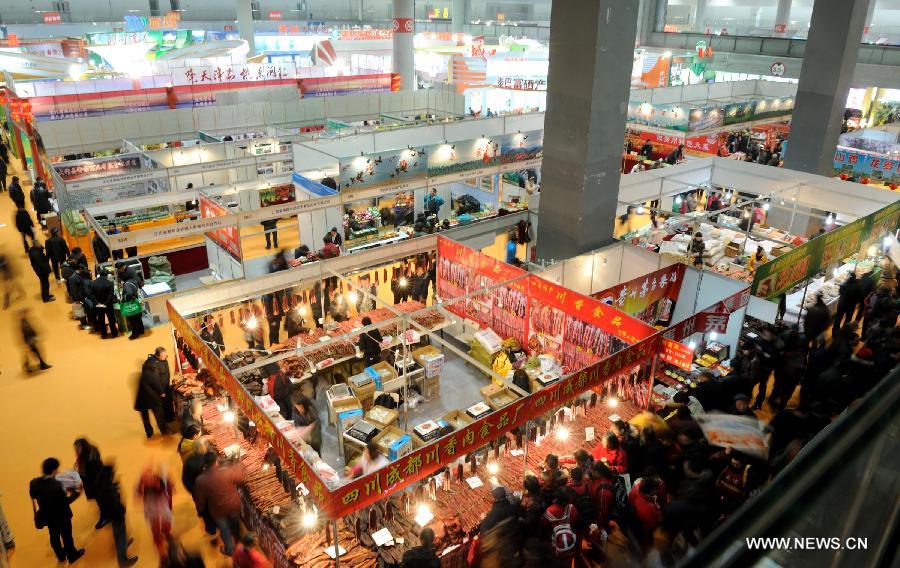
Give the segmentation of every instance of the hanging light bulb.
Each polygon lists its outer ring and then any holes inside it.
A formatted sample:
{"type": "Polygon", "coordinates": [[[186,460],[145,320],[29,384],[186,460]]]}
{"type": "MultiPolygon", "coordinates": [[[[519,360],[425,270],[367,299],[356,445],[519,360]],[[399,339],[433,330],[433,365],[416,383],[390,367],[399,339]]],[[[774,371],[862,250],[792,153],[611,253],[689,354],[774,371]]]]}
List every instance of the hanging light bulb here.
{"type": "Polygon", "coordinates": [[[256,317],[255,316],[251,316],[246,322],[246,328],[251,330],[256,329],[258,325],[258,321],[256,317]]]}
{"type": "Polygon", "coordinates": [[[355,291],[351,291],[348,295],[348,301],[353,304],[354,304],[358,301],[359,297],[358,293],[355,291]]]}
{"type": "Polygon", "coordinates": [[[829,213],[825,219],[826,226],[834,223],[834,219],[833,215],[829,213]]]}
{"type": "Polygon", "coordinates": [[[496,475],[499,471],[499,465],[495,462],[491,462],[487,464],[487,470],[490,475],[496,475]]]}
{"type": "Polygon", "coordinates": [[[615,408],[618,406],[618,402],[617,398],[613,397],[609,397],[607,401],[607,405],[611,408],[615,408]]]}
{"type": "Polygon", "coordinates": [[[644,209],[643,205],[638,205],[636,211],[636,212],[638,215],[642,215],[644,213],[644,209]]]}
{"type": "Polygon", "coordinates": [[[688,345],[689,349],[694,350],[696,347],[696,342],[693,340],[691,340],[688,345]]]}
{"type": "Polygon", "coordinates": [[[564,427],[562,427],[557,430],[556,435],[557,439],[561,440],[559,441],[564,441],[568,439],[570,434],[569,430],[564,427]]]}
{"type": "Polygon", "coordinates": [[[424,526],[428,524],[433,518],[433,514],[428,504],[424,503],[420,503],[416,509],[416,514],[414,518],[415,522],[420,526],[424,526]]]}
{"type": "Polygon", "coordinates": [[[716,341],[718,336],[717,332],[713,331],[709,334],[710,341],[716,341]]]}
{"type": "Polygon", "coordinates": [[[676,196],[675,201],[675,203],[679,205],[682,204],[682,200],[681,196],[676,196]]]}
{"type": "Polygon", "coordinates": [[[406,277],[401,277],[399,281],[399,286],[404,287],[405,287],[408,285],[408,281],[406,277]]]}
{"type": "Polygon", "coordinates": [[[303,513],[301,521],[303,527],[309,529],[313,528],[316,524],[318,519],[316,512],[312,511],[308,511],[303,513]]]}
{"type": "Polygon", "coordinates": [[[764,209],[762,210],[768,211],[770,207],[770,205],[767,201],[766,203],[764,203],[762,207],[764,209]]]}
{"type": "Polygon", "coordinates": [[[223,422],[228,423],[232,423],[234,422],[236,417],[234,412],[229,410],[223,413],[222,418],[223,422]]]}

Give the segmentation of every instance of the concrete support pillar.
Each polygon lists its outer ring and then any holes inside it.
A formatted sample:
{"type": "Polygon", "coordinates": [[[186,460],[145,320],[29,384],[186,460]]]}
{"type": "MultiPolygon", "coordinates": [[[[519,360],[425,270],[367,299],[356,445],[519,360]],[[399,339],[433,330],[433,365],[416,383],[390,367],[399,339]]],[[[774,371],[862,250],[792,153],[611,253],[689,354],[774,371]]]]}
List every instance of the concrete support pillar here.
{"type": "Polygon", "coordinates": [[[364,8],[364,0],[358,0],[357,4],[358,20],[361,24],[364,23],[365,19],[364,8]]]}
{"type": "Polygon", "coordinates": [[[458,33],[465,32],[464,27],[469,21],[467,5],[469,1],[465,0],[453,0],[451,8],[451,32],[458,33]]]}
{"type": "Polygon", "coordinates": [[[866,15],[865,23],[864,28],[864,34],[869,34],[870,30],[873,20],[876,0],[870,0],[866,15]]]}
{"type": "Polygon", "coordinates": [[[414,10],[414,0],[392,0],[393,12],[393,64],[394,72],[400,75],[400,90],[404,91],[417,89],[414,62],[414,33],[415,29],[414,10]]]}
{"type": "Polygon", "coordinates": [[[792,5],[792,0],[778,0],[778,2],[774,27],[774,32],[777,34],[784,34],[790,24],[790,13],[792,5]]]}
{"type": "Polygon", "coordinates": [[[252,13],[251,0],[235,0],[236,4],[237,21],[238,31],[241,39],[247,41],[249,48],[248,56],[255,56],[254,33],[254,25],[252,13]]]}
{"type": "Polygon", "coordinates": [[[160,16],[159,0],[149,0],[149,11],[151,17],[156,17],[160,16]]]}
{"type": "Polygon", "coordinates": [[[700,33],[705,33],[706,27],[704,23],[707,4],[707,0],[696,0],[696,4],[694,12],[693,25],[693,31],[700,33]]]}
{"type": "Polygon", "coordinates": [[[851,3],[844,0],[815,0],[793,115],[790,139],[790,149],[786,157],[785,168],[821,175],[832,175],[833,157],[838,140],[850,84],[856,64],[868,5],[871,0],[857,0],[851,3]]]}
{"type": "Polygon", "coordinates": [[[663,32],[665,29],[666,22],[667,4],[667,0],[655,0],[656,4],[655,19],[656,17],[655,30],[658,32],[663,32]]]}
{"type": "Polygon", "coordinates": [[[537,252],[542,260],[565,259],[597,248],[611,242],[616,214],[627,104],[629,99],[631,66],[621,64],[632,59],[636,34],[639,0],[570,0],[553,2],[551,10],[550,53],[542,176],[541,214],[537,252]]]}

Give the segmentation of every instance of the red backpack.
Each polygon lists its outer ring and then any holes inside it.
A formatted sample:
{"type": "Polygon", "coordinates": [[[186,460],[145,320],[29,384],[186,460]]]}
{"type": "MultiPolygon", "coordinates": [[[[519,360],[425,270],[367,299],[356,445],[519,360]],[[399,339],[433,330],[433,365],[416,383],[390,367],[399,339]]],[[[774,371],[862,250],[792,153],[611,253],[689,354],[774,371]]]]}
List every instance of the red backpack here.
{"type": "Polygon", "coordinates": [[[552,515],[549,510],[544,513],[544,517],[550,524],[552,528],[552,539],[554,548],[558,554],[569,554],[574,552],[576,544],[576,536],[570,524],[570,516],[572,505],[568,504],[565,509],[562,517],[558,518],[552,515]]]}

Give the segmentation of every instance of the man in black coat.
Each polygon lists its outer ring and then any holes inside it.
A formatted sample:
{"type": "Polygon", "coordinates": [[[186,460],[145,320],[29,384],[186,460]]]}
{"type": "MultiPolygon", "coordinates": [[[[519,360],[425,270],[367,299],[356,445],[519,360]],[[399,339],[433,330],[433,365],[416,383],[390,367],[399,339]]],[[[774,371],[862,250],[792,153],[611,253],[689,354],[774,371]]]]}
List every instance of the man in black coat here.
{"type": "Polygon", "coordinates": [[[64,489],[62,485],[56,478],[60,464],[56,458],[47,458],[42,465],[42,476],[34,479],[30,482],[29,493],[37,512],[35,518],[39,526],[48,528],[50,536],[50,544],[59,562],[63,563],[67,561],[72,564],[78,561],[85,553],[84,549],[76,549],[73,541],[71,520],[73,515],[69,505],[81,494],[77,491],[64,489]]]}
{"type": "Polygon", "coordinates": [[[25,204],[25,195],[19,183],[19,179],[17,176],[13,176],[9,188],[9,195],[17,208],[24,208],[25,204]]]}
{"type": "Polygon", "coordinates": [[[125,524],[126,510],[122,500],[118,482],[115,478],[114,468],[109,465],[103,465],[98,472],[94,488],[95,496],[102,518],[108,520],[112,527],[118,562],[119,567],[132,566],[137,563],[139,557],[129,557],[127,552],[128,544],[132,540],[128,538],[125,524]]]}
{"type": "Polygon", "coordinates": [[[94,304],[95,316],[95,323],[100,332],[103,339],[110,337],[114,338],[118,336],[118,329],[116,321],[115,310],[114,305],[116,301],[114,284],[109,280],[107,271],[102,270],[95,280],[91,282],[89,287],[94,304]]]}
{"type": "Polygon", "coordinates": [[[94,301],[91,289],[91,276],[88,268],[80,265],[69,279],[66,284],[69,295],[73,302],[81,302],[84,312],[84,316],[81,320],[82,329],[90,330],[95,323],[96,317],[94,306],[94,301]]]}
{"type": "Polygon", "coordinates": [[[60,273],[60,265],[64,263],[68,257],[70,253],[67,243],[59,234],[59,230],[56,226],[51,229],[51,236],[46,242],[46,251],[51,263],[54,274],[58,282],[63,282],[60,273]]]}
{"type": "Polygon", "coordinates": [[[40,282],[41,298],[44,303],[50,302],[55,300],[54,296],[50,294],[49,279],[51,272],[50,262],[44,251],[43,245],[35,241],[32,246],[28,251],[28,255],[32,267],[40,282]]]}
{"type": "Polygon", "coordinates": [[[20,232],[25,252],[27,253],[29,249],[29,238],[33,244],[35,240],[34,223],[29,213],[25,210],[23,206],[17,206],[17,210],[14,216],[14,221],[16,229],[20,232]]]}
{"type": "Polygon", "coordinates": [[[864,299],[862,286],[855,273],[851,273],[848,278],[840,287],[839,297],[837,309],[832,329],[832,334],[837,335],[839,331],[844,324],[846,319],[846,323],[851,322],[856,308],[864,299]]]}
{"type": "Polygon", "coordinates": [[[149,355],[143,364],[134,409],[140,412],[147,439],[152,438],[153,432],[149,416],[152,411],[161,435],[166,435],[170,433],[165,419],[164,406],[166,402],[166,390],[167,376],[161,376],[161,370],[160,361],[165,365],[168,372],[168,365],[164,362],[167,355],[165,348],[158,347],[154,354],[149,355]]]}
{"type": "Polygon", "coordinates": [[[32,192],[32,200],[39,220],[44,215],[49,214],[52,210],[52,206],[50,200],[51,194],[45,185],[42,183],[36,184],[32,192]]]}
{"type": "Polygon", "coordinates": [[[92,240],[92,246],[96,267],[96,272],[99,273],[100,269],[100,265],[107,263],[111,259],[111,254],[109,248],[100,236],[95,234],[92,240]]]}
{"type": "Polygon", "coordinates": [[[6,161],[0,158],[0,192],[7,190],[6,175],[7,177],[8,167],[6,161]]]}
{"type": "Polygon", "coordinates": [[[421,531],[419,536],[421,545],[413,548],[404,553],[401,565],[405,568],[439,568],[441,564],[440,560],[435,552],[434,545],[435,536],[434,531],[430,528],[426,527],[421,531]]]}
{"type": "Polygon", "coordinates": [[[804,318],[803,325],[804,333],[808,342],[815,346],[819,345],[821,336],[827,328],[830,322],[831,316],[830,312],[827,306],[823,301],[821,293],[817,293],[815,302],[807,311],[804,318]]]}

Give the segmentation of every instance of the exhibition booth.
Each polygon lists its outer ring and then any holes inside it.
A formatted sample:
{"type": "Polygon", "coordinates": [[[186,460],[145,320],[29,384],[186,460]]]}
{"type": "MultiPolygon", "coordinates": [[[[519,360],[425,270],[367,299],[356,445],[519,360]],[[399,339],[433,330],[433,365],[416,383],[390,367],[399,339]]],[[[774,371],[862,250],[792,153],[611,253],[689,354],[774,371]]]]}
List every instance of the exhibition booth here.
{"type": "MultiPolygon", "coordinates": [[[[628,420],[686,386],[665,374],[670,361],[691,366],[733,350],[732,329],[740,329],[748,286],[674,265],[667,268],[664,298],[671,303],[672,326],[661,332],[606,303],[603,288],[598,299],[503,263],[444,237],[427,237],[387,247],[176,298],[169,303],[182,377],[174,384],[180,398],[199,398],[215,449],[244,463],[248,471],[242,494],[242,521],[260,536],[261,545],[278,567],[303,562],[398,562],[424,525],[436,530],[436,551],[447,561],[465,559],[469,533],[491,506],[491,487],[519,487],[526,470],[536,471],[547,455],[569,456],[577,448],[592,448],[614,420],[628,420]],[[296,383],[300,395],[275,401],[268,386],[271,379],[296,383]],[[368,444],[376,449],[377,459],[359,459],[368,444]],[[413,299],[403,295],[408,285],[413,299]]],[[[651,267],[650,254],[618,243],[621,262],[633,254],[651,267]]],[[[661,281],[654,271],[614,285],[642,286],[641,277],[661,281]]],[[[605,267],[620,262],[608,256],[605,267]]]]}
{"type": "MultiPolygon", "coordinates": [[[[754,295],[777,302],[784,293],[781,311],[786,322],[800,320],[802,304],[808,307],[814,299],[814,292],[797,288],[798,284],[824,272],[824,277],[814,280],[813,291],[823,291],[827,305],[835,306],[839,283],[854,269],[860,277],[883,259],[882,239],[897,227],[873,221],[893,214],[895,200],[892,192],[829,178],[720,158],[699,159],[665,170],[650,171],[623,177],[620,187],[617,237],[676,261],[702,267],[753,285],[754,295]],[[846,250],[819,255],[821,259],[810,261],[805,251],[817,250],[827,242],[844,241],[848,234],[859,238],[846,250]],[[777,283],[769,278],[778,266],[778,273],[791,266],[803,278],[785,277],[777,283]],[[693,244],[697,232],[701,233],[702,249],[693,244]],[[806,259],[802,265],[791,265],[792,259],[806,259]],[[871,225],[877,229],[861,233],[859,229],[871,225]]],[[[750,314],[772,323],[778,314],[774,306],[758,305],[762,311],[750,314]]]]}
{"type": "Polygon", "coordinates": [[[895,170],[900,167],[900,127],[894,123],[842,134],[835,154],[833,175],[841,179],[893,190],[897,189],[900,178],[895,170]]]}

